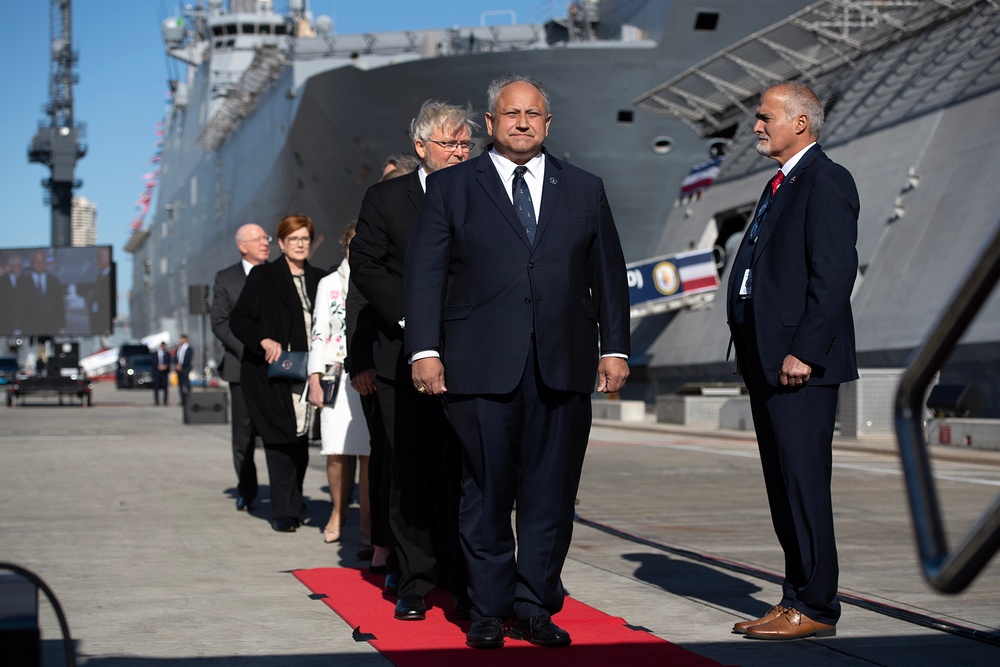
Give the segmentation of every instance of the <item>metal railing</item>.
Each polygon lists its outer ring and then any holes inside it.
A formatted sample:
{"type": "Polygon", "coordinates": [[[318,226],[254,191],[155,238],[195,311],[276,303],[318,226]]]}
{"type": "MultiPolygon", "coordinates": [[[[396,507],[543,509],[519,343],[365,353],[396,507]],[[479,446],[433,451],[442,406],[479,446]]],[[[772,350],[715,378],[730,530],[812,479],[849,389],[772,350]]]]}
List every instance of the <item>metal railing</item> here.
{"type": "Polygon", "coordinates": [[[922,424],[923,400],[927,388],[991,294],[1000,277],[1000,226],[994,236],[921,346],[915,350],[899,384],[895,408],[895,423],[922,571],[932,586],[945,593],[959,593],[970,584],[1000,548],[1000,494],[996,498],[962,538],[953,551],[949,551],[922,424]]]}

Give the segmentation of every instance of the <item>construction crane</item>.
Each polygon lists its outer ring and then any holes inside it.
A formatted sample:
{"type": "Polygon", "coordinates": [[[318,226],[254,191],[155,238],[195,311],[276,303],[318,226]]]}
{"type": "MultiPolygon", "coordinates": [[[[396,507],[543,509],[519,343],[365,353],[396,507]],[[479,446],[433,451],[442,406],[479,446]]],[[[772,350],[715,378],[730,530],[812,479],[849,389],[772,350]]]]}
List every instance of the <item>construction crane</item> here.
{"type": "Polygon", "coordinates": [[[86,146],[80,142],[84,132],[84,127],[74,122],[72,85],[78,80],[74,68],[78,56],[72,49],[71,15],[71,0],[50,0],[51,56],[51,68],[49,86],[49,100],[44,109],[49,121],[41,123],[28,151],[28,161],[45,164],[51,169],[51,177],[42,181],[47,201],[51,206],[51,238],[53,247],[66,247],[71,245],[71,214],[73,190],[81,186],[81,181],[73,179],[76,162],[86,154],[86,146]]]}

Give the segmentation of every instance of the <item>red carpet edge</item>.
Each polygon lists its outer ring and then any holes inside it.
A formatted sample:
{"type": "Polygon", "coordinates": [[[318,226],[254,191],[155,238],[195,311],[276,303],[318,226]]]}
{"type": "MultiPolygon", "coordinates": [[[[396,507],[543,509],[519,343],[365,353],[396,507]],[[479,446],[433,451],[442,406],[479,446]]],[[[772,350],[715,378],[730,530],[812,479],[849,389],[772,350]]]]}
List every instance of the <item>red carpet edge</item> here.
{"type": "Polygon", "coordinates": [[[435,591],[428,599],[429,607],[425,621],[397,621],[392,614],[396,597],[384,596],[381,589],[384,575],[371,575],[365,570],[342,568],[318,568],[292,571],[295,577],[350,625],[357,641],[367,641],[397,667],[439,667],[474,664],[489,667],[516,664],[520,667],[551,667],[557,657],[560,664],[572,664],[576,667],[605,667],[609,665],[671,665],[677,667],[718,667],[719,663],[663,640],[642,629],[630,627],[624,619],[610,616],[572,598],[567,598],[563,610],[552,619],[572,635],[572,646],[561,648],[544,648],[508,638],[503,648],[491,650],[473,649],[465,646],[465,634],[471,622],[467,620],[461,621],[451,617],[452,600],[447,592],[435,591]]]}

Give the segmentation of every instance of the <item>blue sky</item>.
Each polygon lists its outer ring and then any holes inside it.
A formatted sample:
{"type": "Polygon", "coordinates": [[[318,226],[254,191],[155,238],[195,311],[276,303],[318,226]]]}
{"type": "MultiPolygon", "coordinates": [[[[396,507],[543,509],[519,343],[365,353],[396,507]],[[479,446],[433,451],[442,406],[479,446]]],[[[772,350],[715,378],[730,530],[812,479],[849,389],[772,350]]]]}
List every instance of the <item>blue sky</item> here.
{"type": "MultiPolygon", "coordinates": [[[[75,175],[84,185],[75,192],[97,203],[98,244],[112,245],[119,268],[119,292],[123,297],[130,287],[131,257],[123,250],[145,181],[142,176],[155,169],[149,161],[155,151],[157,123],[164,117],[168,74],[178,71],[177,65],[168,66],[158,26],[164,18],[174,15],[177,3],[164,0],[73,0],[72,25],[74,48],[78,55],[78,82],[73,91],[75,120],[86,125],[87,155],[77,163],[75,175]]],[[[6,32],[0,43],[2,98],[0,105],[0,197],[3,208],[3,247],[49,246],[51,242],[51,208],[44,203],[42,180],[51,176],[46,166],[27,162],[27,149],[40,123],[48,119],[42,113],[48,98],[50,26],[48,0],[4,2],[6,32]]],[[[532,22],[548,15],[552,6],[565,7],[565,0],[424,0],[418,3],[411,0],[308,0],[312,14],[332,17],[336,32],[343,34],[362,32],[478,25],[484,12],[513,9],[519,22],[532,22]]],[[[275,9],[284,11],[289,0],[275,0],[275,9]]],[[[510,18],[493,16],[487,22],[506,22],[510,18]]]]}

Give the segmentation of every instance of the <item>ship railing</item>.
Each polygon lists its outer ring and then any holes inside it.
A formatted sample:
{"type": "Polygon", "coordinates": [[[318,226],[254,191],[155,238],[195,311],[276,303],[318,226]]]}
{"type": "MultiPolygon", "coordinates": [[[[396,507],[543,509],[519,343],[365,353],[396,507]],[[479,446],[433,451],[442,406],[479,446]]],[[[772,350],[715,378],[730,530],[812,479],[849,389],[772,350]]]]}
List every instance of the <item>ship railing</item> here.
{"type": "Polygon", "coordinates": [[[923,427],[923,397],[934,378],[988,299],[1000,278],[1000,223],[994,236],[924,341],[913,353],[899,383],[895,407],[895,424],[922,572],[931,585],[944,593],[959,593],[970,584],[1000,548],[1000,494],[996,498],[960,540],[954,550],[949,549],[923,427]]]}
{"type": "Polygon", "coordinates": [[[488,51],[504,51],[538,47],[546,42],[544,27],[536,24],[495,25],[416,31],[401,31],[339,35],[324,34],[311,38],[297,40],[294,46],[296,58],[351,57],[366,55],[388,56],[410,54],[426,56],[455,55],[488,51]]]}
{"type": "Polygon", "coordinates": [[[825,0],[808,6],[784,20],[745,38],[668,81],[648,91],[633,101],[636,106],[679,119],[700,135],[706,136],[724,127],[733,109],[752,115],[753,102],[767,85],[773,82],[793,79],[813,83],[824,74],[845,65],[852,65],[863,55],[880,49],[974,10],[983,0],[953,0],[938,2],[884,2],[877,0],[825,0]]]}
{"type": "Polygon", "coordinates": [[[215,151],[254,108],[261,94],[272,85],[286,65],[286,60],[280,48],[275,45],[264,45],[257,50],[251,64],[241,76],[238,82],[229,89],[227,94],[197,138],[197,144],[208,151],[215,151]]]}

